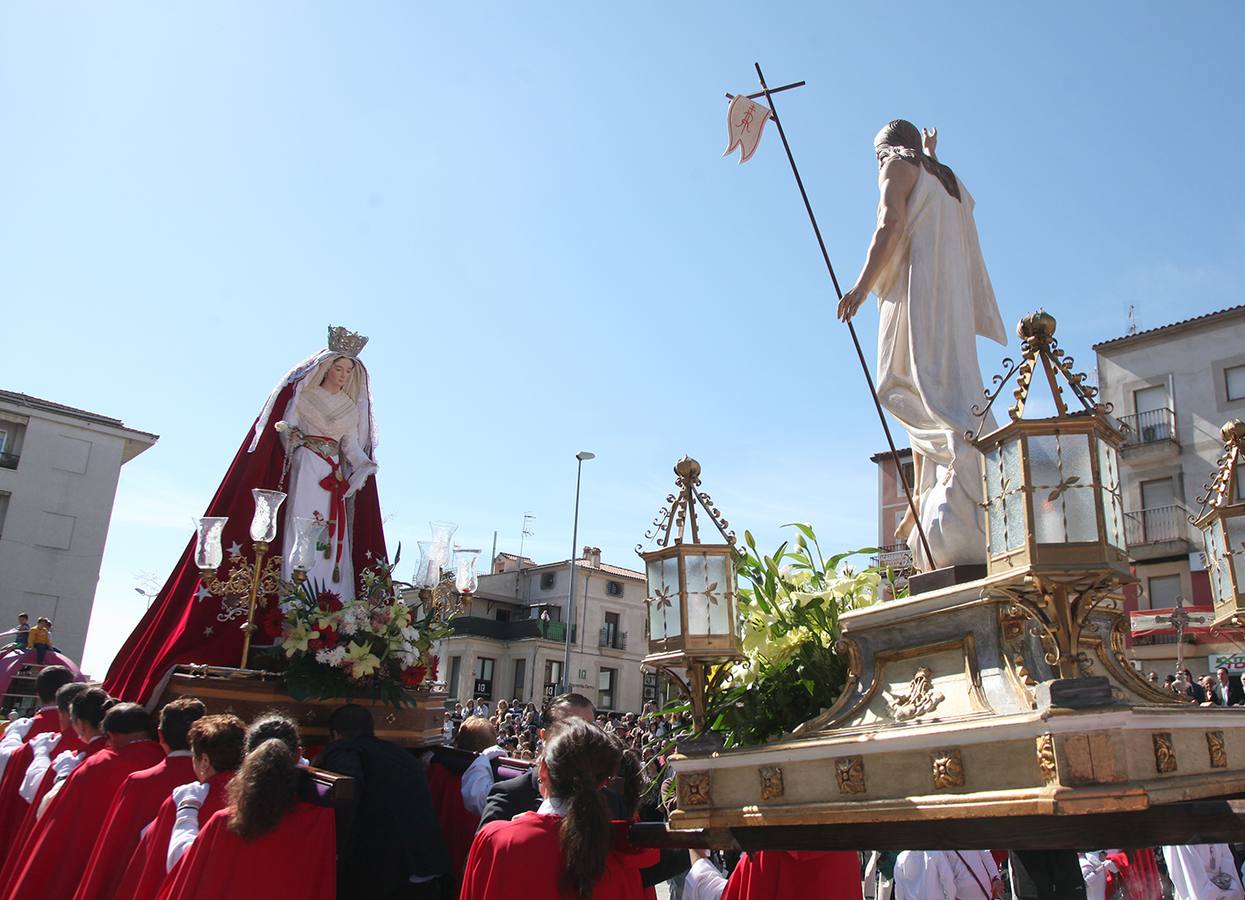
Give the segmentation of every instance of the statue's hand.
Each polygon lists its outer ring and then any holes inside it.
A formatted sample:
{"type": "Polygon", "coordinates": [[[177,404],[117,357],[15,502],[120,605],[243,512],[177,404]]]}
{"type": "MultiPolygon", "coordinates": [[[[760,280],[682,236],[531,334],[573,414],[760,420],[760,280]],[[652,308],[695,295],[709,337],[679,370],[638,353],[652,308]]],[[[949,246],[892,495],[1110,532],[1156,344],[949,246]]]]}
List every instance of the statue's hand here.
{"type": "Polygon", "coordinates": [[[838,319],[845,323],[849,322],[854,315],[867,299],[869,292],[856,285],[844,294],[838,305],[837,312],[838,319]]]}
{"type": "Polygon", "coordinates": [[[930,128],[928,129],[922,129],[922,144],[925,154],[930,157],[936,159],[937,128],[930,128]]]}

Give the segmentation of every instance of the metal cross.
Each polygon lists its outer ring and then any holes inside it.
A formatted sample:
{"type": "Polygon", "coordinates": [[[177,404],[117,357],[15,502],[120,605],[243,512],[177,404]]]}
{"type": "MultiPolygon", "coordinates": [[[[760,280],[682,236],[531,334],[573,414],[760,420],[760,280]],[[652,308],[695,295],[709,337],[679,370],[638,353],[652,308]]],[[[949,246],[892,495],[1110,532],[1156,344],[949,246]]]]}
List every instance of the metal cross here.
{"type": "Polygon", "coordinates": [[[1176,632],[1177,646],[1177,663],[1176,670],[1178,674],[1183,668],[1183,642],[1184,630],[1190,623],[1192,618],[1183,605],[1183,597],[1178,595],[1174,607],[1170,616],[1156,616],[1154,622],[1161,624],[1172,624],[1176,632]]]}

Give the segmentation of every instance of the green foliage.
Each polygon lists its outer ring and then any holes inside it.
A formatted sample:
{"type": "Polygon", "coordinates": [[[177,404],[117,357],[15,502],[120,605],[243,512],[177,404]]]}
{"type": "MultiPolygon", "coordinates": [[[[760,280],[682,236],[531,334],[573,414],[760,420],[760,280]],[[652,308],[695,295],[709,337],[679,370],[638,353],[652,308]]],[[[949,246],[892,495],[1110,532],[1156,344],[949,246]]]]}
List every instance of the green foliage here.
{"type": "Polygon", "coordinates": [[[763,743],[818,715],[838,697],[846,681],[846,660],[834,651],[840,635],[839,614],[874,603],[883,574],[875,568],[855,569],[845,562],[851,557],[878,552],[871,548],[824,557],[811,525],[792,523],[797,535],[770,554],[760,553],[750,532],[744,532],[745,547],[737,552],[736,565],[741,581],[752,586],[738,590],[738,608],[743,621],[743,645],[746,658],[719,675],[723,685],[709,700],[708,719],[710,730],[723,733],[726,747],[763,743]]]}

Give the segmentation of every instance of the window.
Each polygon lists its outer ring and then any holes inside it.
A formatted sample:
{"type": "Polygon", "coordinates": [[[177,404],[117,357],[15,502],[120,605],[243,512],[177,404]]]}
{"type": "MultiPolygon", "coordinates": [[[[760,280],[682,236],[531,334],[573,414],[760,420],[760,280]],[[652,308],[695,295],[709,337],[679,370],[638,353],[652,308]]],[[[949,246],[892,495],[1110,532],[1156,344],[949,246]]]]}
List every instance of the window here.
{"type": "Polygon", "coordinates": [[[615,706],[615,693],[617,670],[610,668],[602,668],[600,671],[598,685],[599,689],[598,704],[598,709],[612,710],[615,706]]]}
{"type": "Polygon", "coordinates": [[[1142,502],[1142,509],[1137,515],[1141,522],[1143,543],[1154,543],[1179,540],[1187,536],[1183,511],[1176,505],[1175,486],[1171,477],[1141,482],[1140,487],[1142,502]]]}
{"type": "Polygon", "coordinates": [[[498,608],[495,612],[496,621],[503,622],[509,622],[511,619],[511,614],[510,610],[498,608]]]}
{"type": "Polygon", "coordinates": [[[452,656],[450,662],[450,674],[448,686],[448,693],[451,698],[460,698],[458,689],[461,670],[462,656],[452,656]]]}
{"type": "Polygon", "coordinates": [[[557,579],[557,573],[553,571],[541,573],[540,582],[540,589],[547,591],[555,588],[557,579]]]}
{"type": "Polygon", "coordinates": [[[8,508],[10,495],[7,493],[0,492],[0,535],[2,537],[8,508]]]}
{"type": "Polygon", "coordinates": [[[1226,390],[1226,397],[1228,401],[1245,400],[1245,365],[1240,365],[1227,368],[1224,371],[1226,390]]]}
{"type": "Polygon", "coordinates": [[[1149,412],[1168,409],[1168,394],[1166,385],[1159,385],[1141,389],[1134,392],[1135,412],[1140,415],[1149,412]]]}
{"type": "Polygon", "coordinates": [[[600,639],[600,646],[619,649],[620,622],[620,614],[607,611],[604,615],[604,623],[601,630],[600,639]]]}
{"type": "Polygon", "coordinates": [[[474,695],[489,700],[493,699],[492,693],[495,659],[481,657],[476,660],[475,666],[473,691],[474,695]]]}
{"type": "Polygon", "coordinates": [[[607,595],[615,597],[622,597],[625,590],[621,582],[611,580],[607,582],[607,595]]]}
{"type": "MultiPolygon", "coordinates": [[[[900,468],[903,477],[910,488],[914,488],[915,475],[914,470],[914,463],[910,461],[902,462],[900,468]]],[[[896,491],[898,495],[905,496],[904,491],[903,482],[896,481],[896,491]]]]}
{"type": "Polygon", "coordinates": [[[1176,600],[1181,594],[1181,575],[1170,575],[1154,576],[1147,579],[1147,591],[1150,603],[1148,608],[1155,609],[1170,608],[1176,606],[1176,600]]]}
{"type": "Polygon", "coordinates": [[[546,699],[551,699],[561,689],[562,673],[562,660],[547,660],[545,664],[544,681],[544,687],[546,699]]]}
{"type": "Polygon", "coordinates": [[[526,659],[516,659],[514,665],[514,687],[512,697],[520,700],[524,695],[526,672],[526,659]]]}

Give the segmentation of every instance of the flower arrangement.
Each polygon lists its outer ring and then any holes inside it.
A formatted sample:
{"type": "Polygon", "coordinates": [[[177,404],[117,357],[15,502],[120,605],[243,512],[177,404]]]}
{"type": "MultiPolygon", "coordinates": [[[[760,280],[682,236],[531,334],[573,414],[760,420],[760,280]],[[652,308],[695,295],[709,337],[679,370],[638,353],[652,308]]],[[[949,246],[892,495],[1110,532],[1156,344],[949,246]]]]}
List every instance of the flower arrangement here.
{"type": "Polygon", "coordinates": [[[260,609],[257,624],[260,634],[274,642],[272,654],[284,672],[287,689],[294,700],[373,697],[396,706],[413,705],[417,698],[410,692],[437,677],[438,658],[430,653],[433,643],[451,634],[450,615],[441,603],[407,605],[392,574],[400,556],[400,549],[392,564],[380,559],[361,573],[359,590],[355,599],[344,602],[339,594],[311,580],[288,586],[280,602],[260,609]]]}
{"type": "Polygon", "coordinates": [[[840,635],[839,614],[872,604],[878,599],[885,573],[875,568],[855,568],[846,562],[850,557],[877,551],[866,549],[824,557],[812,527],[797,522],[795,543],[785,542],[770,556],[758,551],[751,533],[745,532],[745,547],[737,553],[736,567],[741,579],[752,585],[737,592],[742,619],[744,659],[731,665],[723,676],[721,690],[712,695],[707,719],[711,730],[723,733],[726,747],[760,743],[788,731],[830,706],[845,686],[847,663],[834,649],[840,635]]]}

